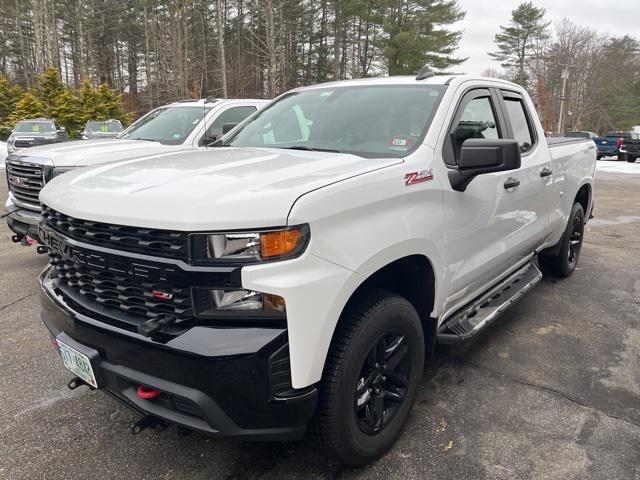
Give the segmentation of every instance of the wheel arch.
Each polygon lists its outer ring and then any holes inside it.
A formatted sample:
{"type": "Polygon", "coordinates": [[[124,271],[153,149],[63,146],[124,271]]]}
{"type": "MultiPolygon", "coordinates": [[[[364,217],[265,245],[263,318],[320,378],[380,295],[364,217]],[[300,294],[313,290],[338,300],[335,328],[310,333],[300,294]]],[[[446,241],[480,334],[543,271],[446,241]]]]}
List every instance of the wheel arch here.
{"type": "Polygon", "coordinates": [[[584,183],[578,190],[574,199],[574,203],[580,203],[585,213],[585,216],[587,216],[589,212],[589,206],[591,205],[592,193],[592,186],[588,183],[584,183]]]}
{"type": "Polygon", "coordinates": [[[426,346],[428,350],[432,351],[435,344],[435,336],[437,325],[437,320],[431,316],[436,308],[437,282],[436,270],[433,263],[429,257],[420,253],[413,253],[396,258],[383,265],[379,265],[377,269],[370,271],[367,276],[361,276],[362,280],[352,292],[343,307],[334,330],[334,335],[350,306],[360,298],[364,292],[372,290],[386,291],[401,296],[411,303],[418,313],[423,328],[426,346]]]}

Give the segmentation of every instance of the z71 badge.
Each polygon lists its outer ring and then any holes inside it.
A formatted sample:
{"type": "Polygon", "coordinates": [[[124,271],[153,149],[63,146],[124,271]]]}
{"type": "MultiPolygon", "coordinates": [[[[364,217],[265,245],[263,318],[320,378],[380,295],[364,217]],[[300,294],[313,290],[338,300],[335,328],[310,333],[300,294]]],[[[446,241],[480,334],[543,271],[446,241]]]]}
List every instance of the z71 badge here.
{"type": "Polygon", "coordinates": [[[422,171],[406,173],[404,178],[405,180],[405,185],[407,186],[416,184],[431,180],[435,177],[433,177],[432,169],[428,169],[422,171]]]}

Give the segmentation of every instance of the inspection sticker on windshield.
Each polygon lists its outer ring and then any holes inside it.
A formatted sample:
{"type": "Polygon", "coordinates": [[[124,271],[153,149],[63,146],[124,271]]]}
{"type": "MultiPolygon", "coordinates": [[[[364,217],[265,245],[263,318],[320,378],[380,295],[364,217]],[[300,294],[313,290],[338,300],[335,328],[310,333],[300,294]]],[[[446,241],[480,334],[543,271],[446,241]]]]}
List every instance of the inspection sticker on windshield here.
{"type": "Polygon", "coordinates": [[[411,139],[399,137],[394,137],[389,142],[389,148],[394,150],[401,151],[405,151],[409,149],[412,143],[411,139]]]}

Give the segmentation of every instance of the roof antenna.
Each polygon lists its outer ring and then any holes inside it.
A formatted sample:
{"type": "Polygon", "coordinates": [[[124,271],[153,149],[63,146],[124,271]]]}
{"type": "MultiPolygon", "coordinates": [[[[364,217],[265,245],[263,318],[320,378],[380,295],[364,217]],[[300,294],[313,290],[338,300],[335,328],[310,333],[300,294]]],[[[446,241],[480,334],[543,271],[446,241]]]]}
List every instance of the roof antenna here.
{"type": "Polygon", "coordinates": [[[428,64],[424,66],[420,69],[420,70],[415,78],[417,80],[422,80],[435,76],[435,73],[428,64]]]}

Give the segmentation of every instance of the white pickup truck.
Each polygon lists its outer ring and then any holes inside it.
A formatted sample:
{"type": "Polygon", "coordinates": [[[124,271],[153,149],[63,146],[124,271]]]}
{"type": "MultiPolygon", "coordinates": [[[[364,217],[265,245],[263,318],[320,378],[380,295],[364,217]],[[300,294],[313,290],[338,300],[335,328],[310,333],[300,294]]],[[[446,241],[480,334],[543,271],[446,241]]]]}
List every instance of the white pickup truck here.
{"type": "MultiPolygon", "coordinates": [[[[169,153],[179,150],[190,150],[202,147],[221,136],[224,124],[237,124],[258,109],[267,104],[267,100],[244,99],[224,100],[202,99],[180,101],[154,109],[131,125],[116,138],[67,142],[22,149],[11,153],[6,160],[6,170],[9,193],[5,206],[8,226],[14,232],[13,241],[28,245],[38,242],[37,227],[40,220],[40,203],[37,197],[45,183],[55,176],[79,167],[94,166],[102,163],[128,159],[155,153],[169,153]]],[[[46,251],[40,246],[39,252],[46,251]]]]}
{"type": "Polygon", "coordinates": [[[145,415],[133,428],[134,434],[151,425],[170,423],[205,433],[255,440],[294,440],[303,437],[308,421],[315,419],[327,450],[350,466],[370,462],[390,448],[406,422],[423,373],[424,356],[439,343],[452,344],[471,339],[542,278],[541,270],[560,277],[571,275],[580,255],[584,226],[592,209],[596,152],[594,142],[575,138],[548,143],[529,97],[520,86],[496,79],[433,74],[426,69],[417,77],[374,78],[330,83],[291,90],[224,136],[213,149],[143,157],[75,172],[53,180],[42,190],[43,218],[39,234],[50,251],[51,267],[41,275],[44,320],[66,367],[76,374],[68,386],[102,388],[145,415]]]}

